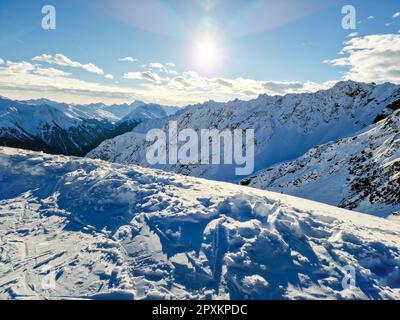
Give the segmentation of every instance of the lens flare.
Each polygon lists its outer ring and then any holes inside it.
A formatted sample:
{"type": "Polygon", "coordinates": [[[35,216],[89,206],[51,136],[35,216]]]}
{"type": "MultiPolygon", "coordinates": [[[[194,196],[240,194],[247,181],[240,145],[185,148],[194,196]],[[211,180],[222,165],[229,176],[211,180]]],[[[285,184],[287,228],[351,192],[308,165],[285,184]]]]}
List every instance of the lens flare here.
{"type": "Polygon", "coordinates": [[[208,74],[217,72],[221,66],[221,49],[219,43],[217,39],[211,36],[207,35],[200,38],[196,41],[194,53],[194,58],[196,69],[200,72],[206,73],[208,74]]]}

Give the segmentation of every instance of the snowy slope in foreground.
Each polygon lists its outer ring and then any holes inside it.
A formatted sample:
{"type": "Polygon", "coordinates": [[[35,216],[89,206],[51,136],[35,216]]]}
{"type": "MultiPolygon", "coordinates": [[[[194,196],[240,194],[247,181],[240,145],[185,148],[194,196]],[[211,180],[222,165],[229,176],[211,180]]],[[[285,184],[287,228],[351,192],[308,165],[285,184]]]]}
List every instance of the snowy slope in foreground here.
{"type": "Polygon", "coordinates": [[[281,164],[258,173],[252,177],[243,180],[242,184],[262,189],[288,194],[354,210],[385,217],[400,210],[400,110],[396,110],[392,115],[357,135],[324,145],[312,149],[303,156],[293,161],[281,164]]]}
{"type": "Polygon", "coordinates": [[[213,298],[248,299],[329,298],[333,299],[350,298],[400,299],[400,224],[377,218],[291,197],[240,186],[191,178],[134,166],[125,166],[87,159],[69,158],[0,147],[0,299],[47,298],[99,298],[170,299],[177,298],[192,299],[213,298]],[[343,289],[344,266],[353,266],[357,272],[357,287],[343,289]],[[56,287],[42,287],[42,276],[52,270],[56,280],[56,287]]]}

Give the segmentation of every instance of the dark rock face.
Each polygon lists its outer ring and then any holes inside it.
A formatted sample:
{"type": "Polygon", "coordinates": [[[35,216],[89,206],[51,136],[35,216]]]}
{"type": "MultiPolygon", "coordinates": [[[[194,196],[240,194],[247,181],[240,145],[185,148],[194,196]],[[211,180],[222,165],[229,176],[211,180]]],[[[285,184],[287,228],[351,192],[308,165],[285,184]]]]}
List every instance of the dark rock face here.
{"type": "Polygon", "coordinates": [[[43,128],[43,138],[26,133],[25,135],[16,134],[17,129],[8,129],[6,133],[0,131],[0,145],[9,147],[26,149],[34,151],[41,151],[52,154],[58,154],[74,156],[84,156],[90,151],[100,145],[104,140],[111,139],[132,130],[138,123],[125,124],[122,126],[95,120],[87,120],[81,125],[67,129],[65,129],[56,124],[48,125],[43,128]]]}
{"type": "MultiPolygon", "coordinates": [[[[400,178],[395,178],[400,171],[400,160],[394,161],[389,165],[383,166],[373,159],[380,152],[377,150],[383,146],[377,143],[370,143],[367,150],[356,156],[350,160],[349,173],[350,185],[352,194],[340,204],[341,207],[351,209],[357,208],[361,202],[365,200],[372,204],[379,203],[383,203],[389,205],[393,205],[400,204],[400,178]]],[[[396,112],[392,117],[386,120],[382,127],[382,133],[391,138],[387,142],[387,148],[385,158],[391,158],[400,148],[400,136],[398,122],[392,119],[399,116],[400,112],[396,112]]]]}
{"type": "Polygon", "coordinates": [[[400,109],[400,99],[399,99],[387,106],[388,107],[381,112],[375,119],[373,122],[373,124],[375,124],[385,119],[386,119],[396,111],[400,109]]]}

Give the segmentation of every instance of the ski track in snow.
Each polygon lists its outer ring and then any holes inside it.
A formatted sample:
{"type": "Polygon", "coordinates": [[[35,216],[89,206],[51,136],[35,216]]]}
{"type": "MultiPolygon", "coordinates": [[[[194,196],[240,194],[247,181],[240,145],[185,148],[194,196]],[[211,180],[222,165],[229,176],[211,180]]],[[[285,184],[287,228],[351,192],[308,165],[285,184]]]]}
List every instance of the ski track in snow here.
{"type": "Polygon", "coordinates": [[[400,299],[400,224],[383,219],[288,196],[230,184],[197,179],[135,166],[126,166],[94,160],[50,155],[0,147],[0,299],[203,299],[207,298],[220,299],[400,299]],[[344,289],[342,285],[347,265],[356,269],[356,286],[344,289]],[[54,274],[55,286],[49,288],[44,281],[54,274]]]}

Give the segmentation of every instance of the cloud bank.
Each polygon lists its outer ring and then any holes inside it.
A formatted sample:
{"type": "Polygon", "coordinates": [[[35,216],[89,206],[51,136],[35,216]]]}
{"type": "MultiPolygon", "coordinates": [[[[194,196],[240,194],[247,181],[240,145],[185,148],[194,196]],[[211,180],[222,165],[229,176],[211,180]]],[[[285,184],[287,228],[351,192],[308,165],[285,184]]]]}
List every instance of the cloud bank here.
{"type": "Polygon", "coordinates": [[[42,62],[50,64],[53,64],[61,66],[76,68],[80,68],[87,71],[88,72],[97,74],[101,75],[105,74],[103,70],[92,63],[84,64],[79,63],[81,62],[74,61],[62,54],[48,55],[50,54],[42,54],[44,55],[37,56],[32,59],[33,61],[42,62]]]}
{"type": "Polygon", "coordinates": [[[380,83],[387,82],[400,83],[400,34],[384,34],[382,35],[370,35],[363,37],[357,37],[345,42],[341,53],[345,57],[327,61],[330,65],[338,67],[345,67],[349,69],[345,74],[345,79],[349,79],[362,82],[373,82],[380,83]]]}
{"type": "MultiPolygon", "coordinates": [[[[164,63],[154,62],[144,66],[149,70],[125,72],[121,75],[122,80],[109,85],[105,83],[90,82],[73,77],[71,73],[51,67],[44,67],[34,62],[41,62],[66,67],[79,68],[102,76],[109,80],[117,80],[113,74],[105,74],[103,70],[91,63],[85,64],[75,61],[61,54],[52,55],[44,54],[32,59],[33,63],[25,61],[17,62],[0,60],[0,94],[16,98],[24,98],[43,97],[52,99],[56,97],[65,101],[78,103],[99,101],[107,103],[127,102],[137,99],[149,102],[173,105],[184,105],[203,102],[208,100],[225,101],[236,99],[249,100],[255,98],[260,94],[281,95],[292,93],[299,93],[312,92],[332,87],[337,81],[328,81],[324,83],[291,81],[256,80],[239,77],[231,79],[222,77],[204,77],[193,71],[177,72],[173,62],[164,63]]],[[[354,34],[344,44],[339,58],[325,61],[331,66],[345,68],[343,79],[364,82],[373,82],[380,83],[387,82],[400,83],[400,34],[390,34],[370,35],[361,37],[354,34]]],[[[127,57],[119,59],[130,62],[138,60],[132,57],[127,57]]]]}

